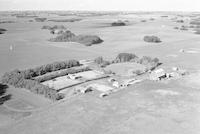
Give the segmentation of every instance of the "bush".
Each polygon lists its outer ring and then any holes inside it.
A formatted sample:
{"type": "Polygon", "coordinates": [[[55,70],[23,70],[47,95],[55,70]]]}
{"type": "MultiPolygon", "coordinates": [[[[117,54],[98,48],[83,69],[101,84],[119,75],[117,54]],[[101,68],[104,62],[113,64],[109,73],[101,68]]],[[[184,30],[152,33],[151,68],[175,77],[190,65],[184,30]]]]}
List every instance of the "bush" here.
{"type": "Polygon", "coordinates": [[[160,43],[161,42],[160,38],[159,38],[156,36],[145,36],[143,40],[146,42],[156,43],[160,43]]]}

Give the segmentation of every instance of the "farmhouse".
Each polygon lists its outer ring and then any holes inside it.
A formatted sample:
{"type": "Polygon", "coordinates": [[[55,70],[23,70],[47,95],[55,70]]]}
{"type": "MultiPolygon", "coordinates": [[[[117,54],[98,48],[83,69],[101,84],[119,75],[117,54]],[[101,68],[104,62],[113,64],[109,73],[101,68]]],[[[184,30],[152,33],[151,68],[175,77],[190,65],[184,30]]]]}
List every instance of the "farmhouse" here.
{"type": "Polygon", "coordinates": [[[113,86],[117,88],[121,87],[120,86],[119,82],[118,81],[114,81],[112,85],[113,86]]]}
{"type": "Polygon", "coordinates": [[[150,78],[152,80],[161,80],[161,79],[166,77],[166,73],[164,69],[161,68],[156,70],[152,72],[151,71],[150,78]]]}

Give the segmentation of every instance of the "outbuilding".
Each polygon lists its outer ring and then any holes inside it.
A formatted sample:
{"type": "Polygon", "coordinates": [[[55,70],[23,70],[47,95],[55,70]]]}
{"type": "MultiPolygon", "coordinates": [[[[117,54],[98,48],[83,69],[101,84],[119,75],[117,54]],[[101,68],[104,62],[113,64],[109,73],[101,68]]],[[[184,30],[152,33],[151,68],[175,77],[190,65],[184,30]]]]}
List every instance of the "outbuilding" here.
{"type": "Polygon", "coordinates": [[[153,80],[161,80],[162,78],[166,78],[166,73],[164,69],[160,68],[161,69],[158,69],[150,73],[150,79],[153,80]]]}

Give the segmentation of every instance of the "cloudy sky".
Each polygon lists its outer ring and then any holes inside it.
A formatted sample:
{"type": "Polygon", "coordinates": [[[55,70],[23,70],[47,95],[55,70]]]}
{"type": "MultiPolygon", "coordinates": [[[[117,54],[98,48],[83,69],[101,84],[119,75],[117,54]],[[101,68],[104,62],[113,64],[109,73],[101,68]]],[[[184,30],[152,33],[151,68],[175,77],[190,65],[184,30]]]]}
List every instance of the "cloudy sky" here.
{"type": "Polygon", "coordinates": [[[115,10],[136,11],[200,11],[200,0],[0,0],[0,10],[101,10],[99,11],[106,10],[115,10]]]}

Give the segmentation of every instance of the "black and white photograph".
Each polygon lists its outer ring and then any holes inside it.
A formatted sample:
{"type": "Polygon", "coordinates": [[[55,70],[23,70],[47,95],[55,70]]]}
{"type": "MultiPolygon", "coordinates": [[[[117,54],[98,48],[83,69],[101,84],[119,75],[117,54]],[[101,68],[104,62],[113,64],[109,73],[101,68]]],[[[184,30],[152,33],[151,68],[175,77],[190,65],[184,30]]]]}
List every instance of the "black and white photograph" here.
{"type": "Polygon", "coordinates": [[[200,6],[200,0],[0,0],[0,134],[200,134],[200,6]]]}

